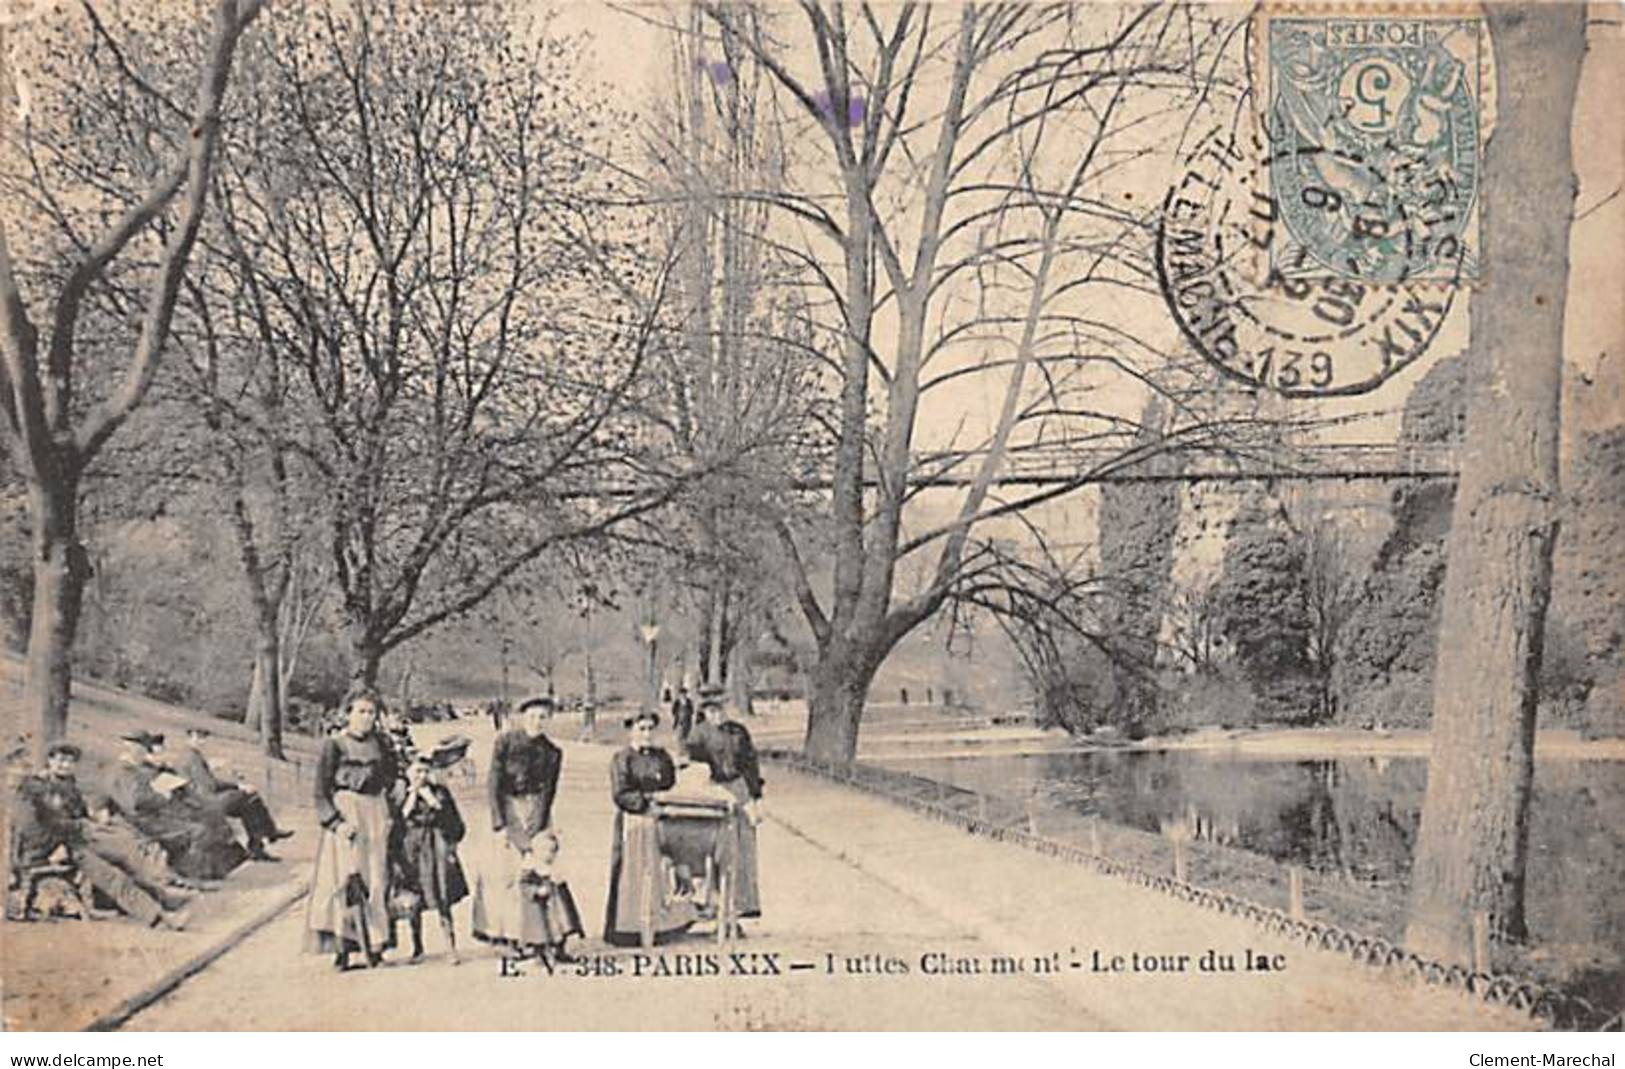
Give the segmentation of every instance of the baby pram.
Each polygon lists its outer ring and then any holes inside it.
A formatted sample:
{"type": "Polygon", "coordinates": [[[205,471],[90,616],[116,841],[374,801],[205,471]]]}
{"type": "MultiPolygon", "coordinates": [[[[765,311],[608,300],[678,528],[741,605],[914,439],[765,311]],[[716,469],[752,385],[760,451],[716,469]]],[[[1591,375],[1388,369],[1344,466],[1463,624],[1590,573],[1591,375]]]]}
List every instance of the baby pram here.
{"type": "MultiPolygon", "coordinates": [[[[708,912],[716,918],[717,942],[725,942],[733,926],[732,885],[735,878],[738,853],[736,803],[730,799],[664,794],[655,808],[663,878],[674,883],[689,880],[687,891],[702,908],[702,917],[708,912]]],[[[653,919],[646,910],[641,933],[645,947],[653,946],[653,919]]]]}

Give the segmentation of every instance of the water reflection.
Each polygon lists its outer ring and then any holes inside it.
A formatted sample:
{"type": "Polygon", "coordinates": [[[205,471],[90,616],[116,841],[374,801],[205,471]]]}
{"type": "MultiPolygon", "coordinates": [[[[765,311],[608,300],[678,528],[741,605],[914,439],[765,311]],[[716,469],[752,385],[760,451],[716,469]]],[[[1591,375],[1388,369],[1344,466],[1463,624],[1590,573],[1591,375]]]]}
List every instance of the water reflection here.
{"type": "MultiPolygon", "coordinates": [[[[1143,830],[1244,849],[1357,881],[1404,889],[1426,784],[1426,762],[1418,758],[1357,757],[1332,760],[1283,760],[1198,752],[1108,752],[895,760],[885,764],[963,788],[1065,808],[1143,830]]],[[[1540,941],[1625,950],[1625,779],[1617,762],[1544,760],[1537,766],[1531,813],[1528,912],[1533,935],[1540,941]]]]}

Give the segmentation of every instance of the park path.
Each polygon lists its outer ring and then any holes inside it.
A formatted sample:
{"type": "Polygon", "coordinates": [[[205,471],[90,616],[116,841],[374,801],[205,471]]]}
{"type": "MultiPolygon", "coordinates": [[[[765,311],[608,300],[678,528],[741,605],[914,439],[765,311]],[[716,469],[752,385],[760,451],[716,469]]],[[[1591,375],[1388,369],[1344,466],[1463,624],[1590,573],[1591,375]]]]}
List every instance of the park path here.
{"type": "MultiPolygon", "coordinates": [[[[612,814],[607,789],[610,748],[568,741],[555,818],[564,843],[561,872],[570,881],[591,937],[579,949],[593,967],[619,975],[544,974],[507,978],[490,950],[474,945],[459,968],[446,963],[431,923],[426,961],[336,976],[321,957],[300,954],[304,908],[297,906],[125,1026],[132,1029],[891,1029],[1529,1029],[1529,1019],[1445,991],[1403,983],[1335,956],[1267,935],[1257,927],[1017,846],[977,838],[874,797],[776,766],[767,771],[770,815],[760,834],[764,916],[737,945],[740,969],[766,973],[769,955],[783,971],[793,962],[813,967],[780,975],[738,975],[724,953],[717,976],[667,977],[719,949],[699,934],[660,950],[651,959],[600,941],[612,814]],[[1237,972],[1204,972],[1200,965],[1206,950],[1235,958],[1237,972]],[[1283,969],[1245,972],[1247,953],[1283,969]]],[[[472,837],[488,828],[478,791],[462,798],[472,837]]],[[[478,729],[476,753],[489,743],[487,727],[478,729]]],[[[467,932],[466,903],[457,913],[459,931],[467,932]]]]}

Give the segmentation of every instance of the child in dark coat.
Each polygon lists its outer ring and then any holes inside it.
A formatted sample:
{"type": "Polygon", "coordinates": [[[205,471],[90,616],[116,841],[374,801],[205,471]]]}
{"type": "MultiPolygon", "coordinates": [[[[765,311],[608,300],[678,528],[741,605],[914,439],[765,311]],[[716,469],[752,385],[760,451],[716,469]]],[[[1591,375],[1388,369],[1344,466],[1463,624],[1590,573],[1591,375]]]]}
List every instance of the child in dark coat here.
{"type": "Polygon", "coordinates": [[[452,905],[468,896],[469,888],[457,854],[457,845],[464,837],[466,829],[451,792],[434,779],[434,764],[429,755],[419,755],[408,767],[406,779],[395,784],[394,799],[397,816],[392,854],[395,890],[391,897],[396,915],[410,922],[413,945],[413,961],[423,957],[422,914],[427,909],[437,913],[448,944],[450,962],[459,963],[451,912],[452,905]]]}

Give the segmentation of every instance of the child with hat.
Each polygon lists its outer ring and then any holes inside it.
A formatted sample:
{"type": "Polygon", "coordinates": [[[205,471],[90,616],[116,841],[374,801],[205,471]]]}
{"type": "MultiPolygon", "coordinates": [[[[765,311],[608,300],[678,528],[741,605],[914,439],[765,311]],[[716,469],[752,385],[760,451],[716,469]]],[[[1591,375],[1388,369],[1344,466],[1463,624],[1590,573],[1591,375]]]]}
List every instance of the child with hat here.
{"type": "Polygon", "coordinates": [[[412,961],[423,957],[422,914],[426,909],[436,912],[449,949],[448,958],[453,965],[459,962],[451,911],[453,905],[468,896],[469,887],[456,851],[467,830],[451,792],[437,780],[436,758],[426,753],[417,755],[408,765],[404,779],[398,780],[392,791],[393,806],[400,818],[395,822],[390,854],[395,890],[391,897],[392,913],[409,921],[412,938],[412,961]]]}

